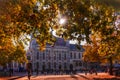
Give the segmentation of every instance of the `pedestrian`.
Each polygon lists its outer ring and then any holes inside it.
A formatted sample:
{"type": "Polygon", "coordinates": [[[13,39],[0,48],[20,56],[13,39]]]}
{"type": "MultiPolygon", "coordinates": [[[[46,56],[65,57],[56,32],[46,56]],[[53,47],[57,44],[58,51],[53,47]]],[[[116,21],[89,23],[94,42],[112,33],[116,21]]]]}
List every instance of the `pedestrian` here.
{"type": "Polygon", "coordinates": [[[30,78],[32,74],[32,64],[31,63],[27,63],[26,68],[28,75],[28,79],[30,80],[30,78]]]}

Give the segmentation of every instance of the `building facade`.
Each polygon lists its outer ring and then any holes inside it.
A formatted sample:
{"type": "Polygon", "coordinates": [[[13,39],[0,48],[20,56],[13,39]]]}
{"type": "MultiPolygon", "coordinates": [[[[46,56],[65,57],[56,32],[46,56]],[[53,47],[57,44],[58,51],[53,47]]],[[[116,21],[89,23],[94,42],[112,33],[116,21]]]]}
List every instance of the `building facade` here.
{"type": "Polygon", "coordinates": [[[28,60],[32,63],[33,70],[34,70],[38,69],[39,71],[46,70],[72,70],[70,69],[77,70],[82,69],[84,66],[84,62],[82,61],[82,57],[84,49],[83,50],[82,46],[80,46],[80,50],[77,49],[75,44],[69,44],[69,41],[65,41],[65,40],[61,38],[57,38],[57,39],[54,46],[49,45],[51,44],[46,44],[46,49],[44,51],[40,51],[39,49],[39,45],[37,43],[35,39],[32,39],[31,43],[30,41],[30,46],[28,51],[27,52],[27,56],[28,60]]]}

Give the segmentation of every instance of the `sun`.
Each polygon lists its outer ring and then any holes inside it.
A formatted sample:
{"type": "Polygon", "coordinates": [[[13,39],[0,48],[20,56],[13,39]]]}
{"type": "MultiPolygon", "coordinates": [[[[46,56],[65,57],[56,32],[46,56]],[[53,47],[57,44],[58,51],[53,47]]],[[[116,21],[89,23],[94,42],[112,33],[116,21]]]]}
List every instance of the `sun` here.
{"type": "Polygon", "coordinates": [[[59,22],[59,24],[62,24],[60,25],[65,24],[66,20],[65,18],[61,18],[59,22]]]}

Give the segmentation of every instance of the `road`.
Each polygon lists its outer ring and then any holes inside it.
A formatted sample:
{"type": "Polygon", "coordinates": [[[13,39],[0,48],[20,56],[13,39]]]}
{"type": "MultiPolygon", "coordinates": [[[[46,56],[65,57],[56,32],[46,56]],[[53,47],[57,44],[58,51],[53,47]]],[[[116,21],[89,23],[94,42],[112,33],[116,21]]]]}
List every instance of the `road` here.
{"type": "MultiPolygon", "coordinates": [[[[86,75],[82,73],[79,73],[75,75],[70,74],[72,75],[40,75],[36,76],[35,74],[31,76],[31,80],[120,80],[120,77],[111,76],[106,73],[98,73],[98,75],[92,74],[88,74],[86,75]]],[[[28,74],[22,74],[24,75],[20,74],[23,76],[15,76],[3,78],[0,78],[0,80],[28,80],[27,75],[28,74]]]]}

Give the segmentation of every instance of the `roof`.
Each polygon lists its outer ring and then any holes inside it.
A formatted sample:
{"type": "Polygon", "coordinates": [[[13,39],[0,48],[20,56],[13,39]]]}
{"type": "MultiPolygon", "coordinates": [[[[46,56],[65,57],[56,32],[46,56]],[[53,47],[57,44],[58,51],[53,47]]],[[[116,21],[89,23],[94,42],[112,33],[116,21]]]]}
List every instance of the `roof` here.
{"type": "MultiPolygon", "coordinates": [[[[69,48],[70,51],[82,51],[83,53],[84,50],[82,46],[83,45],[79,45],[79,48],[81,49],[78,49],[76,44],[71,44],[64,40],[63,38],[55,37],[56,39],[56,43],[55,41],[54,46],[61,46],[62,48],[62,46],[65,47],[69,48]]],[[[54,45],[52,45],[48,43],[46,43],[46,47],[50,47],[52,46],[54,45]]],[[[33,40],[32,43],[36,43],[35,42],[35,40],[33,40]]],[[[32,44],[32,45],[33,45],[34,44],[32,44]]],[[[37,47],[38,47],[38,46],[37,45],[37,47]]],[[[36,48],[36,47],[35,46],[35,48],[36,48]]]]}
{"type": "Polygon", "coordinates": [[[66,41],[62,38],[56,38],[56,40],[55,45],[58,46],[66,46],[66,41]]]}
{"type": "Polygon", "coordinates": [[[78,49],[76,44],[70,44],[69,48],[71,52],[72,51],[78,51],[76,50],[84,51],[84,50],[80,44],[79,47],[81,49],[78,49]]]}

